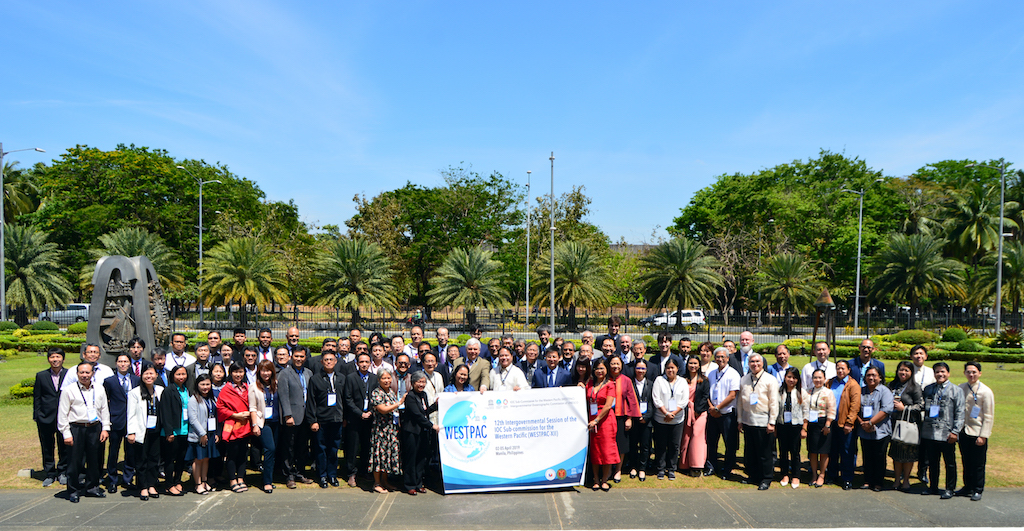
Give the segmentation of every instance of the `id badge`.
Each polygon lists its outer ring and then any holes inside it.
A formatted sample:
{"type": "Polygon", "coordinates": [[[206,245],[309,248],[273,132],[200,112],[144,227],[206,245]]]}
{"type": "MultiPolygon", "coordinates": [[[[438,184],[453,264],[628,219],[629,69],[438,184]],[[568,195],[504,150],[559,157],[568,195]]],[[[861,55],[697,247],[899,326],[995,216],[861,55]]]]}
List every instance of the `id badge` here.
{"type": "Polygon", "coordinates": [[[818,422],[819,415],[819,411],[812,408],[809,412],[808,419],[807,419],[809,423],[814,423],[818,422]]]}
{"type": "Polygon", "coordinates": [[[938,404],[935,404],[930,406],[929,413],[930,418],[937,418],[939,415],[939,411],[940,409],[938,404]]]}
{"type": "Polygon", "coordinates": [[[363,412],[368,411],[369,407],[369,399],[364,399],[363,412]]]}
{"type": "Polygon", "coordinates": [[[87,412],[88,422],[94,422],[99,420],[98,414],[96,409],[93,407],[89,407],[88,409],[87,407],[87,412]]]}
{"type": "Polygon", "coordinates": [[[788,411],[784,411],[784,423],[789,424],[793,422],[792,412],[788,411]]]}
{"type": "Polygon", "coordinates": [[[399,425],[399,414],[396,410],[394,413],[393,411],[393,421],[396,426],[399,425]]]}
{"type": "Polygon", "coordinates": [[[215,432],[217,428],[217,422],[216,418],[208,418],[207,429],[208,432],[215,432]]]}
{"type": "Polygon", "coordinates": [[[668,407],[666,408],[670,411],[668,412],[673,412],[677,409],[678,405],[676,400],[671,398],[668,402],[668,407]]]}
{"type": "Polygon", "coordinates": [[[147,415],[146,422],[146,428],[148,429],[152,429],[156,428],[157,422],[157,416],[155,415],[147,415]]]}
{"type": "Polygon", "coordinates": [[[591,403],[590,406],[590,415],[593,416],[597,416],[598,412],[598,405],[595,403],[591,403]]]}
{"type": "Polygon", "coordinates": [[[976,406],[973,406],[970,414],[971,418],[975,418],[975,419],[979,417],[981,413],[981,409],[980,406],[974,405],[976,406]]]}
{"type": "Polygon", "coordinates": [[[641,415],[642,415],[646,414],[648,410],[648,404],[646,402],[639,404],[641,415]]]}
{"type": "Polygon", "coordinates": [[[337,402],[336,399],[336,394],[334,393],[329,393],[327,396],[327,406],[335,406],[337,402]]]}
{"type": "Polygon", "coordinates": [[[273,409],[275,409],[271,406],[265,406],[264,411],[264,416],[265,420],[268,420],[273,418],[273,409]]]}
{"type": "Polygon", "coordinates": [[[755,392],[750,395],[749,400],[749,404],[752,405],[757,405],[759,402],[758,394],[755,392]]]}
{"type": "Polygon", "coordinates": [[[862,412],[862,417],[866,419],[870,419],[873,415],[873,406],[867,405],[866,405],[862,407],[863,413],[862,412]]]}

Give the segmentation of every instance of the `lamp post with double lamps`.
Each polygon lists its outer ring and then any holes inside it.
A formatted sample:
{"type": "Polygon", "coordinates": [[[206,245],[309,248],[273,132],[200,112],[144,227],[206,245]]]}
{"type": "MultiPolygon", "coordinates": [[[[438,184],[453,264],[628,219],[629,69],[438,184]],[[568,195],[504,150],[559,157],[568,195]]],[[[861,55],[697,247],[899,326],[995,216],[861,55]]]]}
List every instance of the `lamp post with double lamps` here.
{"type": "Polygon", "coordinates": [[[3,177],[4,165],[3,160],[5,156],[11,153],[25,151],[33,151],[45,153],[45,150],[38,148],[29,148],[7,151],[3,151],[3,146],[0,142],[0,320],[6,321],[8,317],[6,301],[6,289],[5,252],[4,248],[5,232],[4,230],[6,222],[4,214],[4,181],[3,177]]]}
{"type": "Polygon", "coordinates": [[[195,176],[193,173],[183,166],[179,165],[177,168],[186,172],[199,184],[199,212],[198,216],[199,226],[199,315],[200,319],[199,326],[203,326],[204,320],[204,310],[202,289],[203,273],[204,275],[203,264],[203,186],[206,184],[216,183],[221,184],[221,180],[209,180],[205,181],[195,176]]]}

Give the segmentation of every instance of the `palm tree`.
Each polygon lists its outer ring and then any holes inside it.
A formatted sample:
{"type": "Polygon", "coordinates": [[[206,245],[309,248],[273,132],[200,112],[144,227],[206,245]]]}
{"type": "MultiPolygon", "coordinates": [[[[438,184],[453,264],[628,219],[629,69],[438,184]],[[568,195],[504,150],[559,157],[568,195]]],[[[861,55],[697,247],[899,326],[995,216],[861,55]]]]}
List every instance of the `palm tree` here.
{"type": "Polygon", "coordinates": [[[642,266],[646,271],[640,276],[639,280],[648,308],[665,307],[675,307],[677,311],[676,316],[676,327],[682,327],[682,310],[687,307],[692,307],[703,304],[711,304],[716,293],[724,284],[721,275],[715,270],[722,265],[715,257],[710,254],[707,246],[684,237],[679,237],[660,244],[642,259],[642,266]]]}
{"type": "Polygon", "coordinates": [[[754,284],[761,297],[770,303],[775,303],[786,316],[786,331],[791,329],[791,315],[810,308],[821,290],[818,274],[812,264],[796,254],[787,252],[774,255],[766,259],[764,265],[756,275],[754,284]]]}
{"type": "Polygon", "coordinates": [[[31,180],[29,174],[17,167],[18,161],[4,162],[3,182],[4,204],[3,221],[11,224],[19,216],[37,211],[39,190],[35,183],[31,180]]]}
{"type": "MultiPolygon", "coordinates": [[[[986,252],[994,250],[997,246],[999,238],[999,203],[1000,189],[996,186],[987,186],[977,182],[969,182],[962,188],[949,191],[950,200],[943,207],[942,212],[944,235],[949,239],[951,250],[955,256],[961,256],[968,263],[976,268],[981,258],[986,252]]],[[[1020,206],[1014,201],[1006,201],[1004,207],[1007,217],[1003,218],[1004,227],[1011,229],[1018,228],[1018,224],[1009,217],[1020,206]]]]}
{"type": "Polygon", "coordinates": [[[63,267],[60,262],[61,254],[56,243],[47,242],[47,234],[31,226],[15,225],[7,225],[4,239],[5,251],[5,268],[7,288],[6,301],[11,306],[24,306],[31,312],[36,312],[46,307],[63,305],[72,299],[73,295],[70,284],[63,274],[63,267]]]}
{"type": "Polygon", "coordinates": [[[923,234],[906,235],[894,234],[889,242],[874,258],[869,268],[873,278],[868,295],[878,300],[891,300],[908,303],[910,307],[911,325],[923,298],[943,296],[964,298],[965,294],[963,273],[965,265],[957,260],[944,258],[942,252],[946,240],[923,234]]]}
{"type": "MultiPolygon", "coordinates": [[[[568,309],[568,330],[577,329],[576,308],[600,308],[608,305],[613,288],[608,270],[591,247],[583,243],[574,241],[567,241],[556,244],[554,274],[555,307],[568,309]]],[[[532,303],[541,306],[550,304],[550,256],[543,255],[533,275],[533,281],[537,288],[532,303]]]]}
{"type": "MultiPolygon", "coordinates": [[[[1002,282],[1002,298],[1004,304],[1009,303],[1015,319],[1019,319],[1021,306],[1024,301],[1024,243],[1017,241],[1004,244],[1002,282]]],[[[982,305],[994,299],[997,283],[997,255],[993,252],[984,259],[984,266],[980,268],[973,280],[969,303],[973,305],[982,305]]]]}
{"type": "Polygon", "coordinates": [[[354,238],[340,238],[329,244],[325,254],[318,255],[315,265],[322,293],[316,299],[316,303],[350,311],[352,315],[352,326],[358,326],[361,320],[360,311],[361,306],[383,307],[390,309],[397,306],[396,287],[392,279],[393,272],[380,245],[360,237],[354,238]]]}
{"type": "Polygon", "coordinates": [[[504,286],[505,276],[502,271],[503,263],[492,259],[492,252],[476,247],[469,249],[456,249],[447,254],[430,282],[435,287],[426,293],[431,304],[437,306],[464,306],[470,325],[476,322],[476,307],[500,308],[507,305],[507,291],[504,286]]]}
{"type": "Polygon", "coordinates": [[[80,282],[83,288],[87,289],[91,284],[97,260],[105,256],[122,255],[127,257],[146,256],[153,265],[162,286],[165,290],[183,287],[183,279],[181,271],[182,265],[178,255],[169,247],[159,235],[150,232],[143,228],[127,227],[99,236],[103,248],[89,250],[92,261],[84,266],[80,275],[80,282]]]}
{"type": "Polygon", "coordinates": [[[203,282],[202,288],[212,304],[229,304],[236,299],[240,303],[241,323],[246,323],[246,306],[251,303],[264,306],[274,300],[284,300],[284,269],[274,255],[270,247],[253,237],[238,237],[221,242],[206,253],[204,267],[209,270],[203,282]]]}

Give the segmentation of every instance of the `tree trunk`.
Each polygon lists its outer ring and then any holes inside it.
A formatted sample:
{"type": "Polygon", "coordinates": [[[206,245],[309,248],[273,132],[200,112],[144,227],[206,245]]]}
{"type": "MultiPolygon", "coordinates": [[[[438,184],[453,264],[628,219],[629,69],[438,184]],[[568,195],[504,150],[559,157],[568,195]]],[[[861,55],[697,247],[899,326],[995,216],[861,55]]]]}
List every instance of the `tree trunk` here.
{"type": "MultiPolygon", "coordinates": [[[[352,319],[351,327],[355,328],[359,328],[360,324],[362,320],[360,310],[358,306],[354,306],[351,311],[352,319]]],[[[354,344],[353,347],[354,350],[354,344]]]]}
{"type": "Polygon", "coordinates": [[[578,327],[577,326],[576,309],[575,305],[570,305],[568,311],[568,331],[576,331],[578,327]]]}

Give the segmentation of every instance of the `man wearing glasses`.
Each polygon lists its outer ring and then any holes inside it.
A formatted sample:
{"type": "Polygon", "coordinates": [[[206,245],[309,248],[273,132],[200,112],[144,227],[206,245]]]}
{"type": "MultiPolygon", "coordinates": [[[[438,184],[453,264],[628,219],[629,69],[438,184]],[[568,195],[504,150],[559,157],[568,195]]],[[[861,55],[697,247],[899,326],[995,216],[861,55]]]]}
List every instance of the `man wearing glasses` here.
{"type": "Polygon", "coordinates": [[[850,372],[850,376],[859,383],[862,388],[865,387],[864,374],[867,368],[873,366],[877,368],[882,379],[880,384],[885,385],[885,368],[882,362],[872,357],[876,347],[870,339],[864,339],[859,346],[859,356],[849,360],[850,372]]]}

